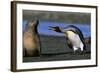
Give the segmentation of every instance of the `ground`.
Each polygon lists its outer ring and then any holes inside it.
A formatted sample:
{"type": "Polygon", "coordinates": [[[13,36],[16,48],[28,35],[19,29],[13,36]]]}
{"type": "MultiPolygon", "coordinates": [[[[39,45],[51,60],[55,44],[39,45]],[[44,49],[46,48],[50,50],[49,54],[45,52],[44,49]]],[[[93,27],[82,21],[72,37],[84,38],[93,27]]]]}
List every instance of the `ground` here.
{"type": "Polygon", "coordinates": [[[40,37],[41,45],[41,55],[37,57],[23,57],[23,62],[32,62],[47,61],[51,61],[66,60],[80,60],[91,59],[91,54],[90,50],[91,52],[90,47],[90,43],[85,43],[86,45],[86,49],[87,49],[85,53],[83,55],[79,53],[74,54],[73,51],[73,49],[71,49],[67,46],[66,42],[67,42],[66,38],[63,36],[64,37],[50,36],[45,36],[41,35],[40,37]]]}

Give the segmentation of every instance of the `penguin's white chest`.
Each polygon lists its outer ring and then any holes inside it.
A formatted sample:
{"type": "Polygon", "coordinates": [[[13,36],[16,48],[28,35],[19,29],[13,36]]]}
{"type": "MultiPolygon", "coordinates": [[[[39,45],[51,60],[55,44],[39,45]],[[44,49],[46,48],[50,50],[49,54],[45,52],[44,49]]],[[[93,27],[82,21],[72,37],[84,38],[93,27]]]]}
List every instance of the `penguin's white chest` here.
{"type": "Polygon", "coordinates": [[[75,34],[75,33],[71,31],[67,31],[66,34],[67,32],[67,36],[68,38],[71,42],[73,46],[73,47],[80,48],[80,47],[82,43],[82,42],[78,34],[75,34]]]}

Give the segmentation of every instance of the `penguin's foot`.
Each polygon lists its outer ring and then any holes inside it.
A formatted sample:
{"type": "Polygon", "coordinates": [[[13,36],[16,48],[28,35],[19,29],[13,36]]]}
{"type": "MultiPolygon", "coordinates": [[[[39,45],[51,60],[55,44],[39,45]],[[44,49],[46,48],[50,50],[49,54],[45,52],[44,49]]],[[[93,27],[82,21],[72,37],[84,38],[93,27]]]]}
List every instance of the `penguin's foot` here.
{"type": "Polygon", "coordinates": [[[82,51],[77,50],[72,53],[70,54],[73,55],[82,55],[86,54],[82,51]]]}
{"type": "Polygon", "coordinates": [[[79,55],[80,53],[80,51],[79,50],[75,50],[73,54],[74,55],[79,55]]]}

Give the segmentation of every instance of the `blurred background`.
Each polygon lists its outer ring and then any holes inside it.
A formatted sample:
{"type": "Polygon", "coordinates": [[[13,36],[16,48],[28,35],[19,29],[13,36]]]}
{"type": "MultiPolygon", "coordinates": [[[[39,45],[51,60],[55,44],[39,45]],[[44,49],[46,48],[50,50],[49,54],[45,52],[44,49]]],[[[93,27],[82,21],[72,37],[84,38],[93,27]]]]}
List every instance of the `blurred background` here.
{"type": "Polygon", "coordinates": [[[89,13],[83,13],[69,12],[62,12],[48,11],[41,11],[27,10],[23,10],[23,29],[25,29],[25,26],[29,20],[36,19],[40,20],[39,21],[39,23],[38,30],[39,34],[48,35],[52,35],[63,36],[63,34],[55,32],[51,30],[50,31],[48,26],[58,26],[64,28],[68,26],[69,25],[75,25],[76,26],[81,30],[85,37],[89,37],[91,35],[91,31],[90,27],[91,23],[90,24],[91,20],[90,22],[91,16],[91,14],[89,13]]]}

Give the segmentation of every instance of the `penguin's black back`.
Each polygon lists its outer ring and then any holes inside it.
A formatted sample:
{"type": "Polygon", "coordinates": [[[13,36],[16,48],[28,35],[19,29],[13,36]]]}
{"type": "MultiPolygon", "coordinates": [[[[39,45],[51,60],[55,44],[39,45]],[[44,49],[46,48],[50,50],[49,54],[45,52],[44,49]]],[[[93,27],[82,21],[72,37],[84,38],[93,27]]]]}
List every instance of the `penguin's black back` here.
{"type": "Polygon", "coordinates": [[[74,33],[78,34],[81,39],[84,40],[84,37],[80,29],[77,27],[73,25],[69,25],[67,28],[67,30],[73,31],[74,33]]]}
{"type": "Polygon", "coordinates": [[[80,29],[77,27],[73,25],[69,25],[66,29],[74,32],[74,33],[78,34],[81,40],[84,45],[84,49],[86,50],[85,41],[84,37],[80,29]]]}

